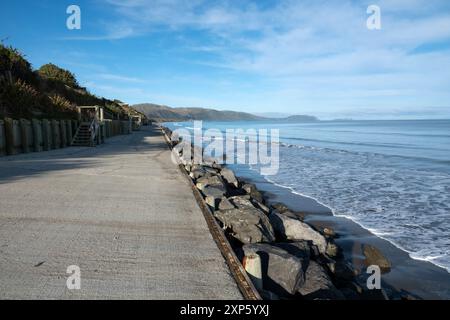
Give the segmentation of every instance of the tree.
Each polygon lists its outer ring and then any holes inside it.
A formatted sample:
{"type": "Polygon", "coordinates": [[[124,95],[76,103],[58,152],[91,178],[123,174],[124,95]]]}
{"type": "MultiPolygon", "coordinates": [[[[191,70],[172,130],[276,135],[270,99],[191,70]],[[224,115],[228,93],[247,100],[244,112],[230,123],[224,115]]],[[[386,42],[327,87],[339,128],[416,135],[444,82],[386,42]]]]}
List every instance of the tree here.
{"type": "Polygon", "coordinates": [[[78,88],[79,86],[74,74],[67,70],[61,68],[51,63],[50,63],[43,65],[38,71],[39,75],[43,78],[47,79],[54,80],[64,83],[64,84],[73,88],[78,88]]]}

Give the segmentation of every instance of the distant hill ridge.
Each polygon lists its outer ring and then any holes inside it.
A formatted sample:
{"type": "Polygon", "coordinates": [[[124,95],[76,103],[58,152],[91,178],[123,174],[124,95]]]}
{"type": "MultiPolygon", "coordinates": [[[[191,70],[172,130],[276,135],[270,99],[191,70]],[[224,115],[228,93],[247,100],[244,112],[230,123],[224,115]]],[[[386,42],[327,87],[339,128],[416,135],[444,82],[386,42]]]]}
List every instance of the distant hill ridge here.
{"type": "Polygon", "coordinates": [[[284,118],[273,118],[258,116],[250,113],[231,111],[221,111],[212,109],[200,108],[174,108],[167,106],[148,103],[138,104],[131,106],[136,110],[143,113],[150,119],[161,122],[166,121],[188,121],[193,120],[216,121],[264,121],[271,120],[279,122],[311,122],[318,121],[317,117],[305,115],[295,115],[284,118]]]}

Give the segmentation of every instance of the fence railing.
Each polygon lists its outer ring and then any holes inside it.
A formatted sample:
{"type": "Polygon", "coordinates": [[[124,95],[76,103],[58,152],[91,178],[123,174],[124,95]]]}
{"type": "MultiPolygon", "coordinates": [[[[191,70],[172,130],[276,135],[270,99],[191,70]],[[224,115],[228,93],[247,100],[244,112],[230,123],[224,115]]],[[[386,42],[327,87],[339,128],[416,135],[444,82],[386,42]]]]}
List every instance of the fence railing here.
{"type": "MultiPolygon", "coordinates": [[[[79,126],[80,122],[76,120],[51,120],[45,119],[41,120],[35,119],[28,120],[24,119],[17,120],[9,118],[5,118],[4,120],[0,120],[0,156],[11,155],[22,153],[46,151],[54,149],[64,148],[70,146],[79,126]]],[[[132,129],[129,121],[111,120],[106,120],[98,124],[96,137],[95,137],[97,144],[104,143],[105,139],[117,135],[131,133],[132,129]]]]}

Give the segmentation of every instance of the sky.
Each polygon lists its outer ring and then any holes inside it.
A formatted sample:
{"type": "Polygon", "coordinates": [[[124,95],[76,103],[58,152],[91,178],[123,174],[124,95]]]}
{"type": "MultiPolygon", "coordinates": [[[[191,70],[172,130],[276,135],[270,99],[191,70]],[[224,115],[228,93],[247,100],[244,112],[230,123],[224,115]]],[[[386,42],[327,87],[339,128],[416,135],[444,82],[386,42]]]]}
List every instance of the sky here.
{"type": "Polygon", "coordinates": [[[74,72],[82,86],[86,86],[92,93],[112,99],[116,98],[131,104],[148,102],[178,107],[201,107],[257,113],[272,112],[315,115],[322,119],[344,118],[363,119],[387,119],[450,118],[450,0],[372,0],[368,1],[344,0],[327,1],[315,0],[213,0],[88,0],[28,1],[2,0],[0,6],[0,40],[19,49],[36,68],[49,61],[74,72]],[[81,30],[69,30],[66,25],[68,5],[81,7],[81,30]],[[369,5],[378,5],[381,13],[381,30],[368,30],[366,23],[371,14],[366,12],[369,5]]]}

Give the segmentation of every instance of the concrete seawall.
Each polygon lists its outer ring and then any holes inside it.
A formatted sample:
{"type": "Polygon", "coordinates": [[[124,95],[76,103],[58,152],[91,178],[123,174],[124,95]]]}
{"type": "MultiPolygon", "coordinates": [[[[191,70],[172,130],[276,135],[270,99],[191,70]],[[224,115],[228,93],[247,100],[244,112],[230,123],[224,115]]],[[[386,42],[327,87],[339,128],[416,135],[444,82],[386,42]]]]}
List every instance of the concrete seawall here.
{"type": "Polygon", "coordinates": [[[170,159],[170,153],[160,132],[152,127],[143,127],[141,131],[109,139],[107,143],[94,148],[65,148],[43,153],[28,153],[0,159],[0,298],[75,299],[236,299],[243,298],[210,233],[188,183],[170,159]],[[78,265],[81,271],[81,290],[69,290],[66,285],[67,269],[71,265],[78,265]]]}

